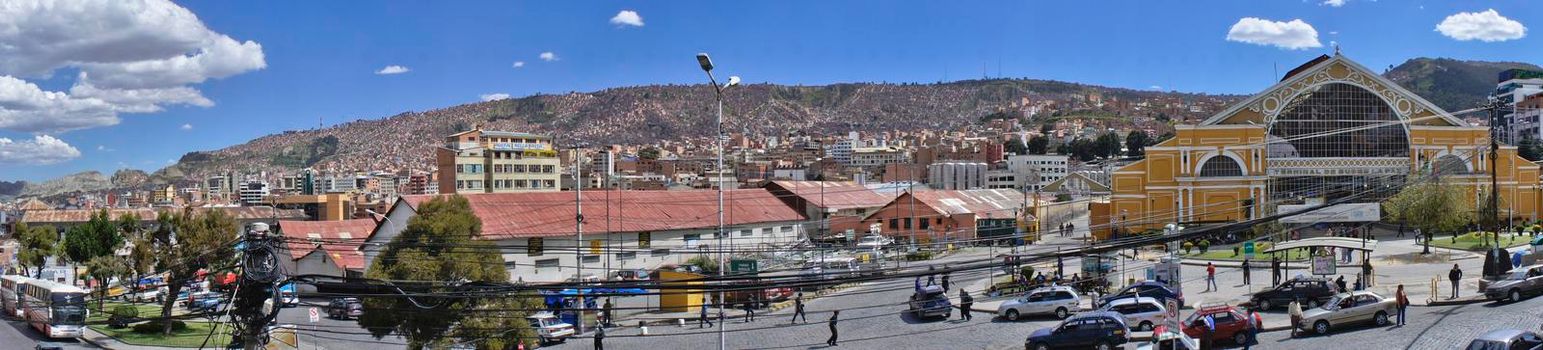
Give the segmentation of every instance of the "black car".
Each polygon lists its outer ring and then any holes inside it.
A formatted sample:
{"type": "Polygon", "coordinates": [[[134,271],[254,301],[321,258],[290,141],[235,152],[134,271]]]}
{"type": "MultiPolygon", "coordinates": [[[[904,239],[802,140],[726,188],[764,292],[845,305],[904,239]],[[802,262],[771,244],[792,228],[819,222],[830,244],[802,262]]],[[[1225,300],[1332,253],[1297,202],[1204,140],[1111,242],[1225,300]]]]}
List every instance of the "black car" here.
{"type": "Polygon", "coordinates": [[[1120,314],[1104,311],[1096,311],[1077,314],[1067,319],[1055,327],[1036,330],[1025,340],[1025,349],[1032,350],[1067,349],[1071,348],[1108,350],[1117,348],[1130,341],[1127,326],[1120,314]]]}
{"type": "Polygon", "coordinates": [[[1337,287],[1328,278],[1300,278],[1286,281],[1277,286],[1264,289],[1254,293],[1250,300],[1257,309],[1266,310],[1277,307],[1283,307],[1294,301],[1300,302],[1304,310],[1317,307],[1338,293],[1337,287]]]}
{"type": "Polygon", "coordinates": [[[1170,300],[1174,300],[1181,309],[1185,304],[1183,296],[1171,289],[1164,283],[1153,281],[1144,281],[1129,286],[1115,293],[1110,294],[1097,300],[1095,307],[1101,307],[1115,300],[1139,297],[1149,297],[1156,298],[1164,302],[1170,300]]]}
{"type": "Polygon", "coordinates": [[[333,298],[329,303],[327,309],[327,317],[335,319],[344,319],[355,318],[361,316],[363,307],[362,303],[359,299],[350,297],[342,297],[340,298],[333,298]]]}

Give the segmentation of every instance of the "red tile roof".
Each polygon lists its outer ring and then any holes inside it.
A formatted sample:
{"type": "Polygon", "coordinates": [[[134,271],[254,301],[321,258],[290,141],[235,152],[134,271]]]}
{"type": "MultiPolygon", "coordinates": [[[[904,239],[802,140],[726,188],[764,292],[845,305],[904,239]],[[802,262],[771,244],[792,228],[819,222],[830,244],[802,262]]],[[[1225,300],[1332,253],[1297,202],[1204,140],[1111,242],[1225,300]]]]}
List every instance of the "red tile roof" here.
{"type": "Polygon", "coordinates": [[[881,207],[893,200],[895,196],[886,195],[872,190],[856,182],[818,181],[773,181],[772,185],[786,190],[801,198],[812,206],[819,207],[824,207],[837,210],[863,208],[876,208],[881,207]]]}
{"type": "Polygon", "coordinates": [[[1022,208],[1025,197],[1022,193],[1012,189],[986,189],[982,190],[944,190],[922,191],[913,193],[917,200],[939,212],[951,215],[972,213],[979,219],[1003,219],[1014,218],[1015,210],[1022,208]]]}
{"type": "MultiPolygon", "coordinates": [[[[258,207],[195,207],[194,211],[201,212],[212,210],[219,210],[231,215],[238,220],[258,220],[274,218],[281,219],[302,219],[307,217],[302,209],[274,209],[264,206],[258,207]]],[[[49,223],[53,224],[70,223],[83,223],[89,221],[90,217],[97,210],[75,209],[68,210],[44,210],[28,211],[23,214],[22,221],[28,223],[49,223]]],[[[115,220],[121,216],[131,213],[138,214],[141,220],[146,222],[155,221],[160,212],[172,212],[184,210],[181,208],[116,208],[109,210],[109,217],[115,220]]]]}
{"type": "Polygon", "coordinates": [[[353,219],[337,221],[279,221],[279,231],[287,238],[286,243],[291,258],[297,260],[309,254],[319,251],[328,255],[331,261],[345,269],[364,269],[363,255],[355,248],[375,229],[376,223],[373,219],[353,219]],[[313,238],[323,243],[309,243],[313,238]]]}
{"type": "MultiPolygon", "coordinates": [[[[605,232],[609,217],[610,230],[616,232],[632,232],[711,228],[717,225],[717,190],[683,190],[679,191],[608,191],[583,191],[583,209],[587,232],[605,232]]],[[[484,238],[494,238],[569,236],[575,233],[575,194],[571,191],[550,192],[463,194],[469,201],[475,214],[482,220],[484,238]]],[[[730,225],[799,221],[805,218],[764,189],[733,189],[725,192],[725,224],[730,225]]],[[[437,195],[402,196],[402,202],[414,208],[437,195]]]]}

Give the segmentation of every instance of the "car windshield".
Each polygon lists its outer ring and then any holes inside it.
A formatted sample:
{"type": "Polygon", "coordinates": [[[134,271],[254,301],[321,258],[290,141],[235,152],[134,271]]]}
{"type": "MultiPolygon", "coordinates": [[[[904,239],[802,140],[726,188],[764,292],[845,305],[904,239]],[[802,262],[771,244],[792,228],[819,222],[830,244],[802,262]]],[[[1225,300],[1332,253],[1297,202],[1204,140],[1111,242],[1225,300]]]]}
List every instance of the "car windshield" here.
{"type": "Polygon", "coordinates": [[[1507,350],[1508,348],[1507,344],[1503,342],[1487,340],[1477,339],[1471,342],[1466,348],[1468,350],[1507,350]]]}
{"type": "Polygon", "coordinates": [[[1518,270],[1513,272],[1505,279],[1510,280],[1524,280],[1527,278],[1527,274],[1528,270],[1518,270]]]}
{"type": "Polygon", "coordinates": [[[1331,310],[1337,305],[1339,305],[1343,299],[1343,295],[1337,295],[1333,297],[1328,301],[1322,304],[1320,308],[1331,310]]]}

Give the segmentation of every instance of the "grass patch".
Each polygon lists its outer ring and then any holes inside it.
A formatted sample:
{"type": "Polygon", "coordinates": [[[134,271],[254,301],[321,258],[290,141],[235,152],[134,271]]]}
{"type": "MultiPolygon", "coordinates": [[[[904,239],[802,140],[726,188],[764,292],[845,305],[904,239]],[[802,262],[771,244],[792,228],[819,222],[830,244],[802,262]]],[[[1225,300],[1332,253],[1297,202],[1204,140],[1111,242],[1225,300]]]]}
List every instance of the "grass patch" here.
{"type": "MultiPolygon", "coordinates": [[[[103,307],[99,309],[96,303],[92,301],[89,305],[90,312],[87,321],[90,322],[106,322],[110,314],[102,310],[112,311],[115,307],[122,305],[130,305],[134,307],[138,310],[138,317],[143,318],[148,318],[159,317],[161,313],[161,304],[152,304],[140,303],[132,304],[120,302],[107,302],[103,303],[103,307]]],[[[173,314],[177,314],[175,305],[174,307],[173,314]]]]}
{"type": "MultiPolygon", "coordinates": [[[[1186,258],[1191,258],[1208,260],[1229,261],[1242,261],[1246,255],[1240,253],[1235,255],[1230,247],[1226,248],[1214,248],[1204,253],[1194,250],[1189,254],[1180,254],[1186,258]]],[[[1293,249],[1285,253],[1280,253],[1284,261],[1308,261],[1309,255],[1305,249],[1293,249]]],[[[1270,261],[1270,254],[1260,253],[1256,253],[1253,261],[1270,261]]]]}
{"type": "Polygon", "coordinates": [[[112,329],[104,325],[94,325],[88,326],[93,330],[111,337],[120,342],[127,344],[141,346],[188,348],[197,348],[203,345],[212,328],[220,327],[208,341],[207,347],[222,347],[231,341],[229,333],[231,329],[223,324],[198,321],[186,320],[187,328],[179,331],[175,331],[170,335],[163,335],[159,333],[150,334],[136,333],[130,328],[112,329]]]}
{"type": "MultiPolygon", "coordinates": [[[[1455,241],[1449,236],[1438,236],[1430,241],[1430,246],[1441,248],[1474,251],[1484,251],[1494,246],[1493,237],[1483,237],[1483,235],[1473,234],[1460,234],[1455,241]]],[[[1500,242],[1503,247],[1507,248],[1521,246],[1529,244],[1532,237],[1525,235],[1514,235],[1506,234],[1500,236],[1500,242]]]]}

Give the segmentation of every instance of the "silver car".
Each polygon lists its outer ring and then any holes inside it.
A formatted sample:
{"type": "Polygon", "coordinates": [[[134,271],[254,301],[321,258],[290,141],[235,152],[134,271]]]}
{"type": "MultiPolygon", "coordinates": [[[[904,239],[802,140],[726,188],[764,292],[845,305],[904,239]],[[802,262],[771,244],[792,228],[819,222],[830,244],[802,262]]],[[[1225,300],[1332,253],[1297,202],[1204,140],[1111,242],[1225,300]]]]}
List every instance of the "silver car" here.
{"type": "Polygon", "coordinates": [[[1511,302],[1516,302],[1526,296],[1543,293],[1543,265],[1534,265],[1512,270],[1510,274],[1503,279],[1490,284],[1485,288],[1484,293],[1487,298],[1493,300],[1503,300],[1511,302]]]}
{"type": "Polygon", "coordinates": [[[1015,321],[1026,315],[1033,315],[1052,314],[1059,319],[1063,319],[1080,310],[1080,296],[1074,288],[1067,286],[1054,286],[1035,289],[1021,297],[1003,302],[997,310],[997,314],[1010,321],[1015,321]]]}
{"type": "Polygon", "coordinates": [[[1302,320],[1295,327],[1299,329],[1310,330],[1319,334],[1326,334],[1333,327],[1351,323],[1370,321],[1379,326],[1385,326],[1390,324],[1389,317],[1398,313],[1396,299],[1382,297],[1375,293],[1367,291],[1358,291],[1350,293],[1342,293],[1335,296],[1322,306],[1304,311],[1302,320]]]}

